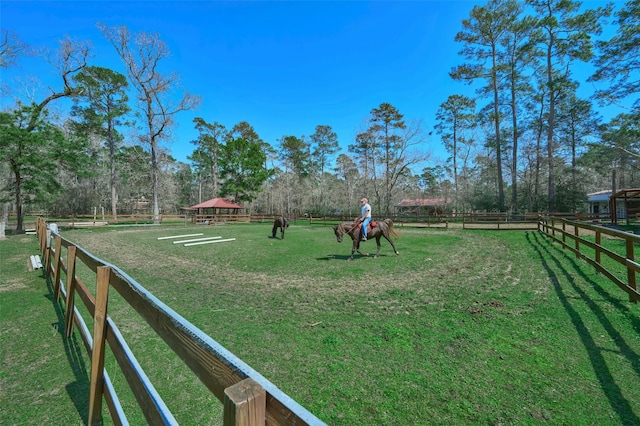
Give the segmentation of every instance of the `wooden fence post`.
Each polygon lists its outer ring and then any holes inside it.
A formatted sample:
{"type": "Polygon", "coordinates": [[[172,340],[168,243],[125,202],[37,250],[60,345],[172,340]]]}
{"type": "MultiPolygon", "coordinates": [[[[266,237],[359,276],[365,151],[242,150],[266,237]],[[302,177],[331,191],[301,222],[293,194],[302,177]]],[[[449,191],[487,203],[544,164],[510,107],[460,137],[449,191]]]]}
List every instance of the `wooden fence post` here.
{"type": "Polygon", "coordinates": [[[264,426],[266,415],[266,392],[255,380],[248,378],[236,384],[229,387],[224,390],[224,415],[223,426],[264,426]]]}
{"type": "Polygon", "coordinates": [[[573,226],[574,228],[575,241],[576,257],[580,257],[580,252],[579,235],[579,227],[575,225],[575,222],[573,226]]]}
{"type": "Polygon", "coordinates": [[[566,222],[563,221],[562,224],[562,248],[565,249],[566,247],[566,222]]]}
{"type": "Polygon", "coordinates": [[[75,274],[76,246],[68,246],[68,253],[67,274],[66,287],[67,291],[65,305],[65,330],[67,338],[71,337],[73,330],[74,312],[75,280],[75,274]]]}
{"type": "Polygon", "coordinates": [[[106,333],[106,323],[110,274],[110,267],[100,265],[97,269],[97,279],[96,298],[94,318],[94,322],[93,345],[91,359],[90,394],[89,399],[89,425],[102,424],[101,416],[104,379],[103,375],[104,369],[104,360],[106,333]]]}
{"type": "Polygon", "coordinates": [[[54,281],[54,301],[58,301],[59,297],[60,290],[60,286],[59,279],[60,281],[61,259],[61,254],[62,240],[60,236],[55,237],[55,256],[54,275],[53,273],[54,281]]]}
{"type": "MultiPolygon", "coordinates": [[[[626,246],[626,258],[633,262],[635,261],[634,250],[634,243],[632,238],[625,238],[626,246]]],[[[636,279],[635,270],[629,265],[627,265],[627,277],[628,285],[635,290],[637,289],[636,284],[636,279]]],[[[629,301],[633,303],[637,303],[638,299],[634,294],[629,294],[629,301]]]]}
{"type": "Polygon", "coordinates": [[[601,264],[601,252],[600,248],[601,244],[601,231],[596,229],[595,242],[597,246],[595,250],[596,263],[599,265],[601,264]]]}
{"type": "Polygon", "coordinates": [[[38,240],[40,247],[40,252],[44,255],[47,243],[47,231],[46,225],[42,219],[38,218],[36,225],[36,232],[38,240]]]}
{"type": "Polygon", "coordinates": [[[50,256],[51,251],[50,249],[49,242],[50,232],[47,228],[46,223],[42,218],[38,218],[36,229],[37,235],[39,239],[40,251],[43,256],[43,261],[45,276],[47,280],[49,278],[50,256]]]}

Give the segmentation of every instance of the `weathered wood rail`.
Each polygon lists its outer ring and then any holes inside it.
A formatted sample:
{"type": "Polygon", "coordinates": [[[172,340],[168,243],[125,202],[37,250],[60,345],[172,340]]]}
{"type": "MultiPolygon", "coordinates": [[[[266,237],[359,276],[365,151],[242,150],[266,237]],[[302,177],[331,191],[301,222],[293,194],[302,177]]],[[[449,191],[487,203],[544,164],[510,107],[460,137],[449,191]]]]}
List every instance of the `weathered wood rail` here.
{"type": "Polygon", "coordinates": [[[36,228],[47,280],[52,280],[54,301],[64,300],[66,337],[71,338],[75,324],[91,360],[88,424],[101,424],[103,398],[115,424],[129,424],[114,388],[104,367],[106,344],[110,348],[148,423],[153,425],[168,424],[173,425],[177,422],[141,367],[115,324],[108,315],[109,290],[114,289],[138,313],[197,376],[208,389],[223,403],[224,425],[324,425],[324,423],[285,394],[269,381],[207,335],[163,303],[120,269],[99,259],[73,243],[48,229],[45,221],[39,218],[36,228]],[[78,262],[85,264],[96,276],[96,295],[91,294],[85,283],[75,275],[78,262]],[[93,329],[91,333],[75,304],[76,294],[92,317],[93,329]]]}
{"type": "Polygon", "coordinates": [[[538,214],[522,214],[518,215],[509,213],[466,213],[461,216],[463,229],[493,229],[497,230],[530,229],[536,229],[538,214]]]}
{"type": "Polygon", "coordinates": [[[215,225],[227,223],[251,223],[251,214],[196,214],[192,216],[192,223],[197,224],[206,224],[215,225]]]}
{"type": "MultiPolygon", "coordinates": [[[[383,218],[389,218],[394,222],[394,226],[402,227],[403,225],[422,227],[428,227],[447,228],[449,225],[447,218],[443,216],[418,216],[414,215],[408,216],[398,216],[390,215],[383,218]]],[[[355,220],[358,216],[357,214],[347,215],[309,215],[298,219],[308,221],[309,225],[332,226],[336,225],[342,222],[350,222],[355,220]]],[[[383,220],[380,216],[374,220],[383,220]]]]}
{"type": "Polygon", "coordinates": [[[640,294],[637,289],[637,274],[640,270],[640,265],[635,259],[635,245],[640,243],[640,236],[634,234],[604,227],[556,217],[541,217],[538,221],[538,230],[555,241],[561,244],[564,249],[568,249],[575,253],[576,257],[581,258],[595,267],[598,272],[603,274],[628,294],[630,302],[637,303],[640,298],[640,294]],[[623,240],[625,244],[625,255],[618,254],[603,245],[603,235],[615,239],[623,240]],[[617,276],[614,271],[604,266],[602,259],[603,254],[626,269],[626,281],[617,276]],[[590,248],[593,252],[593,256],[586,252],[585,247],[590,248]],[[588,236],[593,237],[594,241],[584,237],[588,236]]]}

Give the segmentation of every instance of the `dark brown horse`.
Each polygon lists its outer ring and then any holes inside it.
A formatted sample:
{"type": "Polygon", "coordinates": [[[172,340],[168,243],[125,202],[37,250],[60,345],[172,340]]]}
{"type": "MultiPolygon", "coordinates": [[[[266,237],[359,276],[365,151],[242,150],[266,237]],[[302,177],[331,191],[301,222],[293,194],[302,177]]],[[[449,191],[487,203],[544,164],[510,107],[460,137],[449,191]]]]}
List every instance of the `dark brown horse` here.
{"type": "Polygon", "coordinates": [[[272,237],[276,239],[277,229],[280,228],[281,232],[281,239],[285,239],[284,238],[285,229],[289,227],[289,222],[287,218],[283,217],[275,217],[272,232],[272,237]]]}
{"type": "MultiPolygon", "coordinates": [[[[353,242],[351,256],[347,259],[352,261],[355,251],[364,256],[368,256],[368,253],[362,253],[360,250],[361,233],[360,224],[353,222],[343,222],[333,228],[338,242],[342,242],[344,234],[346,234],[350,236],[353,242]]],[[[375,237],[377,246],[377,251],[374,258],[378,257],[381,247],[380,240],[382,236],[390,243],[396,255],[400,255],[389,235],[398,236],[397,232],[393,228],[393,223],[391,219],[384,219],[386,220],[376,222],[376,226],[368,229],[367,238],[371,239],[375,237]]]]}

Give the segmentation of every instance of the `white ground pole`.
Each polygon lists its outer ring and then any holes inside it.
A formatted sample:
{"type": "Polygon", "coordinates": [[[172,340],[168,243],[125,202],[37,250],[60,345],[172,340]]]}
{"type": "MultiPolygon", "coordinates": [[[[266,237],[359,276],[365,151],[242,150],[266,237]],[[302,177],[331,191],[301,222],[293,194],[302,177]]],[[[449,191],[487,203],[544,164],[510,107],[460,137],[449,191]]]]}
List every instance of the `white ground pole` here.
{"type": "Polygon", "coordinates": [[[195,234],[191,234],[172,236],[159,237],[156,239],[160,240],[178,238],[182,238],[186,237],[199,236],[203,235],[203,233],[199,233],[195,234]]]}
{"type": "Polygon", "coordinates": [[[31,263],[34,270],[39,269],[41,269],[43,266],[39,255],[31,255],[30,258],[31,263]]]}
{"type": "Polygon", "coordinates": [[[173,244],[177,244],[188,243],[197,241],[214,240],[222,238],[221,236],[216,236],[212,237],[208,237],[193,239],[177,241],[174,241],[173,244]]]}
{"type": "Polygon", "coordinates": [[[215,243],[233,241],[237,239],[235,238],[231,238],[229,239],[212,240],[208,241],[195,242],[187,244],[184,244],[185,247],[190,246],[205,244],[215,243]]]}

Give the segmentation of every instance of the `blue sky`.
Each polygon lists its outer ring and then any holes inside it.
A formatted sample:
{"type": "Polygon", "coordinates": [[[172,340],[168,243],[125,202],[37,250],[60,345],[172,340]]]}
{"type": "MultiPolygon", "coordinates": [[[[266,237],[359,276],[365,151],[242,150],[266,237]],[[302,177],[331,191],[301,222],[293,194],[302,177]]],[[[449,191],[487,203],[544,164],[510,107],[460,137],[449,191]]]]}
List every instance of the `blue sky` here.
{"type": "MultiPolygon", "coordinates": [[[[216,121],[229,128],[241,121],[249,121],[263,140],[277,147],[277,140],[284,136],[310,136],[318,125],[330,125],[337,134],[343,153],[365,127],[369,111],[386,101],[399,109],[407,121],[420,121],[424,134],[424,149],[432,153],[430,164],[442,163],[447,157],[437,134],[428,135],[433,129],[437,108],[453,93],[473,94],[472,89],[450,79],[448,72],[463,60],[458,55],[461,46],[453,40],[474,4],[485,4],[479,1],[299,1],[295,2],[237,1],[233,2],[193,1],[4,1],[0,3],[0,27],[14,32],[29,45],[55,47],[56,41],[65,36],[92,41],[95,53],[92,63],[124,73],[124,69],[114,50],[95,26],[99,22],[112,26],[126,25],[132,32],[156,32],[169,47],[173,56],[163,61],[163,72],[175,71],[180,75],[182,88],[204,99],[198,110],[178,114],[172,141],[166,145],[177,160],[184,161],[192,153],[197,135],[191,120],[199,116],[211,123],[216,121]]],[[[39,59],[21,60],[20,67],[3,72],[2,79],[16,87],[16,79],[35,74],[46,82],[54,70],[39,59]]],[[[588,7],[601,6],[604,2],[585,2],[588,7]]],[[[8,99],[4,98],[1,105],[6,107],[8,99]]]]}

